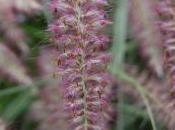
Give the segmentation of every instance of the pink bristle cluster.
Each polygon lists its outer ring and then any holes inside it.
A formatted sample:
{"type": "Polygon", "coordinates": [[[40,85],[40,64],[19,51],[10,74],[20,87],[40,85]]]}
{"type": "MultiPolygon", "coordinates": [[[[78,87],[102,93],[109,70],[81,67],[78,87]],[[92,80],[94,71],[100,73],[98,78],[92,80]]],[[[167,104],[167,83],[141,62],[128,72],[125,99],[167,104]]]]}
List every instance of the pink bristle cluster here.
{"type": "Polygon", "coordinates": [[[157,12],[160,18],[160,21],[158,23],[159,26],[162,34],[162,38],[164,45],[163,43],[164,53],[164,61],[165,67],[168,77],[168,79],[172,87],[173,91],[175,90],[175,57],[174,58],[175,52],[175,10],[174,6],[171,0],[163,0],[165,1],[160,1],[160,3],[158,5],[157,12]]]}
{"type": "Polygon", "coordinates": [[[111,78],[107,71],[107,63],[109,63],[111,59],[110,55],[103,51],[106,49],[109,38],[103,34],[101,32],[104,27],[111,23],[106,18],[104,7],[107,3],[106,0],[52,0],[50,4],[50,8],[53,15],[53,22],[49,25],[49,29],[47,30],[51,32],[52,39],[56,45],[58,50],[57,65],[57,72],[61,77],[60,87],[62,87],[64,91],[64,108],[68,115],[68,124],[70,130],[108,130],[108,120],[106,114],[110,106],[109,101],[109,92],[111,84],[111,78]]]}
{"type": "Polygon", "coordinates": [[[142,59],[143,58],[146,62],[147,60],[147,65],[153,73],[157,74],[157,76],[162,77],[163,75],[163,71],[162,52],[162,43],[161,36],[159,31],[155,25],[155,21],[157,21],[157,16],[155,12],[154,11],[154,6],[156,2],[151,0],[143,0],[141,1],[137,0],[131,1],[133,0],[129,1],[130,6],[129,11],[129,18],[131,25],[132,30],[132,34],[135,39],[139,44],[138,43],[139,49],[139,53],[142,59]]]}

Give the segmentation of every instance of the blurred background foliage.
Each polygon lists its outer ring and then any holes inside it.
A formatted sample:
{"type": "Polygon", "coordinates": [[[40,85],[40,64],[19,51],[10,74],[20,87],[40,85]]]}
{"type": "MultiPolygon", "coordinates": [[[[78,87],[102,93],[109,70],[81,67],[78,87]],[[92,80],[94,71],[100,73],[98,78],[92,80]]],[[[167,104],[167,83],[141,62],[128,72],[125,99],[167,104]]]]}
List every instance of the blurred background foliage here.
{"type": "MultiPolygon", "coordinates": [[[[106,8],[106,11],[113,22],[111,26],[108,27],[106,31],[112,39],[109,50],[114,54],[113,63],[109,66],[109,70],[116,76],[117,84],[117,93],[116,93],[118,100],[114,102],[115,109],[117,110],[118,119],[116,122],[116,126],[112,129],[117,130],[166,130],[166,124],[161,120],[162,116],[161,117],[162,109],[156,115],[153,109],[158,106],[150,97],[150,93],[156,98],[156,102],[158,99],[161,107],[167,104],[162,102],[160,98],[154,92],[153,88],[162,86],[160,78],[163,74],[161,66],[162,62],[161,57],[159,53],[160,49],[155,44],[160,41],[154,39],[159,37],[157,33],[155,34],[154,26],[152,22],[154,15],[152,15],[148,9],[149,0],[143,0],[142,2],[139,0],[133,0],[134,2],[130,0],[109,0],[109,4],[106,8]],[[150,85],[154,87],[145,88],[145,85],[150,85]],[[150,77],[153,79],[150,82],[150,77]],[[128,75],[129,72],[132,75],[128,75]],[[126,69],[127,72],[123,71],[126,69]]],[[[45,110],[40,105],[41,100],[40,95],[40,90],[44,84],[48,81],[40,76],[40,66],[38,66],[38,58],[42,50],[54,46],[50,43],[47,31],[47,23],[50,21],[45,6],[46,8],[47,1],[37,1],[31,0],[32,3],[20,0],[0,0],[0,8],[3,6],[2,10],[0,9],[0,77],[0,113],[2,120],[0,123],[0,129],[4,127],[3,124],[7,125],[9,130],[33,130],[37,129],[42,120],[42,113],[45,110]],[[10,8],[4,6],[7,5],[11,8],[14,8],[8,13],[9,18],[6,19],[6,11],[10,8]],[[15,1],[19,1],[20,5],[14,5],[15,1]],[[13,31],[11,30],[15,30],[11,36],[6,35],[13,31]],[[4,5],[4,2],[10,2],[4,5]],[[20,35],[16,33],[20,31],[20,35]],[[14,36],[14,34],[18,35],[20,36],[14,36]]],[[[168,108],[167,112],[170,112],[168,108]]]]}

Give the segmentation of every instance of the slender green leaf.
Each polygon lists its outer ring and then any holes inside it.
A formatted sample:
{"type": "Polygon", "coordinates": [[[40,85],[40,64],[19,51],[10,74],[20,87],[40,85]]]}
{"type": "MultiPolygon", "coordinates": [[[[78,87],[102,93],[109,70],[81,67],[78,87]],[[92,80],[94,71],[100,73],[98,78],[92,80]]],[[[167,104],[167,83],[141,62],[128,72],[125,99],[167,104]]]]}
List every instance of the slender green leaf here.
{"type": "Polygon", "coordinates": [[[114,30],[113,43],[112,50],[111,50],[113,54],[113,64],[111,66],[111,70],[115,71],[115,69],[119,68],[116,66],[120,66],[122,63],[123,62],[126,49],[126,45],[125,45],[127,34],[127,25],[128,9],[128,0],[119,0],[117,4],[118,5],[116,11],[115,10],[115,15],[114,20],[115,18],[114,26],[114,30]]]}
{"type": "MultiPolygon", "coordinates": [[[[128,5],[128,0],[119,0],[118,2],[118,6],[115,12],[115,17],[114,30],[113,45],[112,49],[113,57],[113,65],[112,63],[111,68],[112,72],[116,70],[116,69],[120,69],[121,65],[122,66],[124,59],[125,52],[126,48],[125,43],[126,41],[127,29],[128,5]]],[[[118,130],[123,130],[124,126],[123,116],[123,112],[122,109],[118,108],[120,110],[118,110],[120,114],[118,115],[119,117],[117,122],[117,126],[118,130]]],[[[123,104],[123,98],[122,89],[118,96],[119,100],[119,106],[122,106],[123,104]]]]}
{"type": "Polygon", "coordinates": [[[12,87],[2,90],[0,90],[0,97],[1,97],[13,94],[18,92],[22,92],[28,90],[33,89],[37,87],[42,87],[42,83],[43,84],[47,82],[51,82],[47,80],[49,79],[43,79],[45,80],[41,80],[37,81],[31,85],[19,85],[21,86],[12,87]]]}
{"type": "Polygon", "coordinates": [[[31,102],[33,98],[32,93],[31,95],[30,91],[28,91],[23,93],[22,93],[18,96],[10,103],[9,104],[6,108],[2,115],[2,116],[5,120],[10,121],[14,120],[17,116],[21,114],[21,112],[23,112],[27,107],[28,109],[28,107],[31,102]]]}
{"type": "Polygon", "coordinates": [[[156,124],[151,108],[149,104],[149,100],[148,100],[146,95],[148,94],[146,93],[143,86],[138,82],[123,71],[121,70],[119,70],[117,71],[116,72],[117,77],[124,81],[129,83],[130,84],[135,88],[136,88],[136,89],[140,94],[142,98],[147,109],[148,114],[150,118],[152,124],[153,130],[157,130],[156,124]]]}

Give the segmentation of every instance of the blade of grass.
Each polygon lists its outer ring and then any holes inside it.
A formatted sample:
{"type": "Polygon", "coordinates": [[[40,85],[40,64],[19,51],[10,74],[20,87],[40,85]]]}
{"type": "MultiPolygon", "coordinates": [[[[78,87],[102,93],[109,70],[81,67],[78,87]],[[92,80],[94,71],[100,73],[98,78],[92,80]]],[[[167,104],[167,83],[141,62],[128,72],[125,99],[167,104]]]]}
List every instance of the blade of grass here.
{"type": "Polygon", "coordinates": [[[27,92],[22,93],[18,96],[10,103],[9,104],[6,108],[2,115],[3,118],[7,121],[12,121],[26,109],[27,109],[33,98],[32,93],[31,95],[30,91],[25,91],[27,92]]]}
{"type": "MultiPolygon", "coordinates": [[[[115,52],[115,55],[113,55],[113,59],[114,63],[110,65],[111,70],[119,69],[122,66],[124,59],[126,48],[125,44],[127,35],[127,26],[128,4],[128,0],[119,0],[117,4],[119,6],[116,9],[114,19],[115,21],[114,26],[114,30],[113,35],[114,35],[113,39],[113,43],[112,52],[115,52]]],[[[123,130],[124,128],[123,114],[123,110],[121,108],[123,105],[123,99],[122,86],[119,90],[118,98],[119,102],[118,104],[118,108],[117,108],[120,114],[118,115],[119,117],[117,123],[117,129],[119,130],[123,130]]]]}
{"type": "Polygon", "coordinates": [[[0,90],[0,97],[6,96],[9,95],[19,92],[21,92],[31,89],[38,87],[39,87],[43,86],[41,85],[47,82],[50,82],[48,81],[45,79],[46,80],[41,80],[37,81],[31,85],[22,85],[14,87],[8,88],[9,89],[0,90]]]}
{"type": "Polygon", "coordinates": [[[130,76],[127,74],[122,70],[119,70],[115,72],[117,76],[119,79],[124,81],[127,82],[132,85],[132,87],[136,88],[137,90],[140,94],[142,98],[147,109],[147,112],[150,118],[153,129],[153,130],[157,130],[156,124],[155,121],[151,108],[149,104],[149,100],[148,100],[146,95],[148,94],[146,93],[143,86],[138,82],[130,76]]]}
{"type": "Polygon", "coordinates": [[[113,41],[113,45],[111,49],[112,52],[115,52],[113,56],[113,64],[111,65],[111,69],[114,70],[121,66],[124,60],[124,57],[126,49],[126,45],[125,45],[127,34],[127,26],[128,10],[128,0],[119,0],[117,3],[117,8],[115,12],[114,21],[115,19],[114,25],[114,29],[113,36],[114,34],[113,41]]]}

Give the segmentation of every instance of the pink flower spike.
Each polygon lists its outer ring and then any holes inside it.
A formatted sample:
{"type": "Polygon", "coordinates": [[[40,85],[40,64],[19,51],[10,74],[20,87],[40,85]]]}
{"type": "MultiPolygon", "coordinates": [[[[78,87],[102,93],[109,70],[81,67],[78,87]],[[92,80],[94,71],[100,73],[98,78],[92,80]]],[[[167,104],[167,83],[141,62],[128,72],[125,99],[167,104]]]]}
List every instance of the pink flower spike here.
{"type": "Polygon", "coordinates": [[[109,128],[108,120],[105,115],[109,114],[106,106],[110,106],[109,99],[109,94],[111,83],[111,78],[108,73],[107,68],[108,63],[111,61],[111,56],[107,53],[102,51],[106,50],[107,44],[110,40],[107,36],[102,34],[102,29],[111,23],[107,18],[103,7],[107,5],[107,0],[52,0],[50,4],[50,8],[52,13],[54,17],[53,22],[49,26],[48,31],[50,31],[51,35],[57,46],[58,47],[57,66],[58,73],[60,74],[61,80],[59,85],[63,91],[64,109],[66,113],[68,113],[67,119],[68,121],[69,130],[108,130],[109,128]]]}

